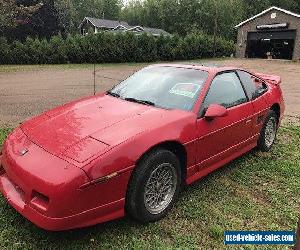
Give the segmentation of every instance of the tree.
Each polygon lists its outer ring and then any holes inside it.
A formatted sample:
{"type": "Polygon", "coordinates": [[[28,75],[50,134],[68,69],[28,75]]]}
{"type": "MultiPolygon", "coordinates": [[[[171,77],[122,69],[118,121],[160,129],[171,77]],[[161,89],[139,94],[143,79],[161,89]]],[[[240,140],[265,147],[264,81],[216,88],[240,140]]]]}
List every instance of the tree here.
{"type": "Polygon", "coordinates": [[[78,13],[78,17],[80,21],[85,17],[90,17],[101,18],[103,17],[107,19],[118,19],[121,9],[122,5],[121,4],[121,0],[72,0],[74,5],[75,6],[78,13]]]}
{"type": "Polygon", "coordinates": [[[173,33],[177,33],[181,35],[185,35],[191,32],[197,31],[195,32],[203,31],[209,34],[217,33],[219,35],[229,37],[235,35],[234,25],[244,17],[244,13],[243,8],[245,5],[242,0],[217,0],[213,1],[209,0],[148,0],[140,1],[136,0],[131,2],[122,9],[121,17],[131,24],[137,24],[161,28],[173,33]]]}
{"type": "Polygon", "coordinates": [[[70,32],[77,30],[79,20],[78,19],[78,13],[76,9],[72,0],[56,0],[54,4],[54,7],[56,11],[55,15],[57,16],[57,20],[59,29],[60,32],[65,35],[70,32]]]}
{"type": "Polygon", "coordinates": [[[15,2],[11,0],[0,0],[0,30],[2,34],[3,35],[6,29],[10,28],[15,27],[16,23],[15,18],[17,14],[17,7],[15,2]]]}
{"type": "Polygon", "coordinates": [[[296,242],[294,248],[294,250],[299,250],[300,248],[300,218],[297,225],[296,236],[296,242]]]}
{"type": "Polygon", "coordinates": [[[145,25],[145,23],[143,19],[145,19],[145,13],[143,13],[145,10],[143,6],[142,2],[141,2],[137,0],[132,0],[134,1],[130,1],[128,5],[123,8],[121,12],[121,19],[124,20],[133,25],[137,25],[137,24],[141,25],[145,25]]]}
{"type": "MultiPolygon", "coordinates": [[[[33,37],[46,38],[48,39],[53,36],[60,34],[66,37],[68,33],[77,30],[77,13],[75,8],[73,4],[73,0],[43,0],[40,4],[40,8],[29,17],[26,22],[24,22],[17,26],[11,33],[13,39],[25,40],[29,36],[33,37]]],[[[31,8],[28,6],[33,6],[37,0],[19,0],[27,8],[31,8]]]]}
{"type": "Polygon", "coordinates": [[[7,38],[25,40],[27,36],[45,38],[49,39],[51,36],[60,34],[64,37],[69,33],[78,32],[78,27],[84,17],[89,17],[102,18],[127,21],[130,25],[139,25],[157,28],[161,28],[174,34],[185,35],[192,32],[200,32],[225,38],[235,40],[236,36],[236,29],[233,27],[240,22],[252,16],[273,5],[300,13],[300,0],[191,0],[126,0],[127,4],[123,5],[121,0],[0,0],[0,35],[5,35],[7,38]]]}
{"type": "Polygon", "coordinates": [[[23,5],[14,0],[0,0],[0,32],[2,36],[3,36],[7,35],[8,31],[24,23],[28,22],[29,17],[39,10],[39,8],[43,5],[40,3],[35,3],[34,5],[26,6],[23,5]]]}

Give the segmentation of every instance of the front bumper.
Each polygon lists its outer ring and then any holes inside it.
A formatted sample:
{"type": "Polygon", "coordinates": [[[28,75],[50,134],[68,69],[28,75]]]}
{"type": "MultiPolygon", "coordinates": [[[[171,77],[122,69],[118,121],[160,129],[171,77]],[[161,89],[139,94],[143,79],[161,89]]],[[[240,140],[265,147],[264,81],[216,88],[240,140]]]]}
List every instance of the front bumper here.
{"type": "Polygon", "coordinates": [[[89,183],[90,180],[85,171],[49,153],[29,140],[20,129],[16,129],[13,133],[9,135],[3,146],[2,155],[0,151],[0,191],[11,205],[22,215],[39,227],[53,231],[57,231],[83,227],[103,222],[124,216],[124,207],[126,190],[126,186],[130,175],[129,171],[107,181],[88,186],[82,189],[80,187],[85,183],[89,183]],[[23,149],[26,149],[26,153],[22,154],[23,149]]]}
{"type": "MultiPolygon", "coordinates": [[[[124,216],[124,211],[125,199],[121,199],[104,205],[87,210],[86,211],[69,216],[56,218],[57,217],[49,217],[41,213],[31,206],[31,204],[27,202],[23,193],[21,189],[13,183],[10,180],[6,173],[2,169],[0,179],[0,190],[10,205],[16,209],[19,213],[36,225],[44,229],[52,231],[58,231],[76,228],[79,228],[104,222],[114,219],[119,218],[124,216]]],[[[0,155],[0,167],[1,165],[2,155],[0,155]]]]}

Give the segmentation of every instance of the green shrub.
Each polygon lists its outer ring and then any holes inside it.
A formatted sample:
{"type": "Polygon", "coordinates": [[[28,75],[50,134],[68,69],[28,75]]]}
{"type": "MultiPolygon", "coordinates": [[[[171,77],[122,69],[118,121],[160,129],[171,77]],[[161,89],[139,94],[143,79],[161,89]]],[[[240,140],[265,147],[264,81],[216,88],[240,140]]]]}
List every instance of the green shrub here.
{"type": "MultiPolygon", "coordinates": [[[[22,43],[18,41],[9,44],[5,38],[0,38],[0,64],[53,64],[76,63],[108,63],[131,62],[148,62],[160,60],[162,61],[183,60],[202,58],[209,58],[214,56],[214,41],[213,37],[202,33],[191,33],[184,37],[176,35],[155,37],[144,33],[140,35],[128,32],[120,33],[103,32],[96,34],[88,34],[87,36],[75,35],[68,35],[65,39],[60,36],[53,36],[49,41],[42,39],[43,40],[28,38],[22,43]]],[[[234,51],[234,43],[218,37],[216,40],[215,54],[217,57],[230,56],[234,51]]]]}
{"type": "Polygon", "coordinates": [[[125,34],[117,34],[117,38],[116,44],[118,47],[118,52],[120,57],[118,61],[119,62],[134,62],[137,54],[136,48],[138,47],[138,41],[133,33],[126,32],[125,34]]]}
{"type": "Polygon", "coordinates": [[[66,43],[64,39],[60,36],[54,36],[50,39],[49,43],[48,62],[50,64],[63,64],[68,62],[66,47],[66,43]]]}
{"type": "Polygon", "coordinates": [[[24,44],[18,41],[14,41],[11,46],[11,59],[10,63],[15,64],[30,64],[30,59],[31,55],[28,55],[27,48],[24,44]]]}
{"type": "Polygon", "coordinates": [[[6,38],[2,37],[0,37],[0,64],[7,64],[11,63],[11,57],[12,53],[10,47],[10,46],[7,41],[6,38]]]}
{"type": "Polygon", "coordinates": [[[157,42],[157,56],[159,60],[173,60],[174,58],[174,51],[172,46],[172,42],[173,40],[171,37],[167,36],[161,36],[157,39],[156,44],[157,42]]]}
{"type": "Polygon", "coordinates": [[[66,39],[65,43],[66,49],[66,55],[68,59],[68,62],[77,63],[84,63],[85,61],[85,54],[82,48],[81,44],[81,40],[82,36],[81,35],[77,35],[73,36],[69,35],[66,39]]]}
{"type": "Polygon", "coordinates": [[[41,40],[40,43],[39,48],[41,52],[41,56],[39,60],[40,62],[40,64],[45,64],[50,63],[50,59],[52,51],[51,51],[48,41],[45,39],[41,40]]]}

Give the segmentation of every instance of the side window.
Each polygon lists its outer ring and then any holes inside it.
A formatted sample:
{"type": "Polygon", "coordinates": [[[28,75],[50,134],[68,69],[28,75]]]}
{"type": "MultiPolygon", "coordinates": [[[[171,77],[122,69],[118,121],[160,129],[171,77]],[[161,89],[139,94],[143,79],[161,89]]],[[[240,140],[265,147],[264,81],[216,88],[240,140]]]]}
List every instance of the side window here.
{"type": "Polygon", "coordinates": [[[202,115],[204,110],[211,104],[219,104],[227,108],[228,108],[247,102],[247,98],[244,91],[240,81],[236,74],[233,72],[229,72],[227,73],[223,73],[216,76],[212,82],[209,90],[203,104],[202,105],[200,113],[202,115]]]}
{"type": "Polygon", "coordinates": [[[256,77],[244,71],[238,71],[238,74],[244,86],[246,91],[249,98],[250,99],[252,100],[258,97],[267,91],[267,86],[263,81],[256,77]]]}

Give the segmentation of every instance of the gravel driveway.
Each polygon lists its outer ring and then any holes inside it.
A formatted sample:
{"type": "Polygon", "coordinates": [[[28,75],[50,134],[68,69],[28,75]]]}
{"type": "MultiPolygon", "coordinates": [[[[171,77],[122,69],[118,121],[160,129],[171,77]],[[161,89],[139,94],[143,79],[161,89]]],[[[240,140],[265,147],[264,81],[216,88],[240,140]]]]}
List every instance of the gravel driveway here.
{"type": "MultiPolygon", "coordinates": [[[[19,123],[28,118],[36,115],[44,111],[59,105],[81,97],[93,94],[93,67],[84,67],[78,66],[78,68],[72,68],[68,69],[51,67],[40,67],[35,70],[21,71],[5,73],[0,73],[0,126],[15,126],[19,123]]],[[[300,116],[300,63],[294,63],[285,61],[249,60],[241,60],[234,59],[230,60],[221,60],[214,63],[230,66],[237,66],[257,72],[280,75],[283,80],[282,87],[286,103],[286,115],[291,116],[300,116]]],[[[103,91],[108,89],[120,80],[125,78],[142,66],[130,66],[120,65],[118,66],[112,66],[97,68],[96,79],[97,91],[103,91]]]]}

